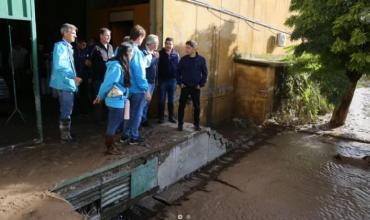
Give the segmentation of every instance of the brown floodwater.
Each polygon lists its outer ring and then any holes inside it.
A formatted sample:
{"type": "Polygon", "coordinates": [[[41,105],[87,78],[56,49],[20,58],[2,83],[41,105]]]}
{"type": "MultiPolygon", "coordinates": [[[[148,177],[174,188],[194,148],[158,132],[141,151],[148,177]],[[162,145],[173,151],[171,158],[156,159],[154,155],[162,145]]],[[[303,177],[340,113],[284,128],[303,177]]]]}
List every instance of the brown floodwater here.
{"type": "Polygon", "coordinates": [[[359,158],[365,155],[370,155],[370,145],[361,143],[338,141],[330,138],[291,132],[286,132],[265,141],[258,149],[248,154],[235,164],[222,172],[216,180],[211,180],[203,190],[194,192],[181,202],[179,206],[168,207],[157,217],[163,219],[198,219],[202,220],[215,219],[229,220],[247,219],[370,219],[370,168],[360,159],[337,161],[332,157],[338,153],[350,157],[359,158]]]}

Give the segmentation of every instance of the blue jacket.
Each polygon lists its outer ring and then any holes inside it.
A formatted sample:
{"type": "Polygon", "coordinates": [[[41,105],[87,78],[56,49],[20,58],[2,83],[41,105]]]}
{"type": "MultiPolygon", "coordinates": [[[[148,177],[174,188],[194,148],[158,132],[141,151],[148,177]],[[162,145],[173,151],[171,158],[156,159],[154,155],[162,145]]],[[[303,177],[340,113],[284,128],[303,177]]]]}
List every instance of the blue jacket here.
{"type": "Polygon", "coordinates": [[[124,108],[125,101],[128,95],[128,90],[129,89],[124,86],[124,73],[119,61],[115,60],[111,60],[106,63],[107,69],[105,73],[104,81],[103,82],[100,87],[98,95],[100,99],[104,99],[105,101],[106,106],[114,108],[124,108]],[[113,97],[108,97],[107,95],[114,85],[120,89],[123,92],[123,96],[113,97]]]}
{"type": "Polygon", "coordinates": [[[158,58],[150,54],[147,49],[143,49],[142,51],[145,57],[150,57],[149,62],[146,69],[146,78],[148,83],[153,84],[155,83],[157,76],[157,72],[158,58]]]}
{"type": "Polygon", "coordinates": [[[159,56],[158,67],[158,80],[159,82],[165,80],[176,79],[178,66],[180,58],[178,52],[173,49],[170,54],[167,54],[164,48],[159,52],[160,58],[159,56]]]}
{"type": "Polygon", "coordinates": [[[134,53],[133,57],[130,62],[131,82],[130,93],[145,93],[148,89],[148,83],[146,77],[146,72],[145,70],[146,66],[145,62],[144,55],[139,49],[137,45],[135,45],[134,48],[134,53]]]}
{"type": "Polygon", "coordinates": [[[76,76],[76,72],[74,64],[73,51],[72,46],[66,41],[62,40],[54,44],[53,56],[52,71],[49,86],[55,89],[73,92],[77,92],[77,87],[74,80],[76,76]]]}
{"type": "Polygon", "coordinates": [[[207,80],[208,71],[205,59],[197,53],[195,57],[191,57],[187,55],[181,58],[178,68],[178,73],[177,82],[179,85],[183,84],[186,86],[198,86],[203,87],[205,84],[207,80]]]}

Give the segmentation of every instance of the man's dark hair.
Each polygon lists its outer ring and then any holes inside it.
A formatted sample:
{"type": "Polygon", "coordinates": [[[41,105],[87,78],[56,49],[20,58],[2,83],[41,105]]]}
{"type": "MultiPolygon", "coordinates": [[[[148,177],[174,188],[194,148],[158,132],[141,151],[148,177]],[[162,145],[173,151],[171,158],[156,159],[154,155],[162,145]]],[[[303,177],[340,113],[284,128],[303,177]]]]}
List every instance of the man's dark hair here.
{"type": "Polygon", "coordinates": [[[185,44],[193,48],[197,48],[197,42],[194,41],[194,40],[190,40],[185,43],[185,44]]]}
{"type": "Polygon", "coordinates": [[[170,42],[174,42],[174,39],[171,37],[167,37],[165,40],[165,42],[170,41],[170,42]]]}
{"type": "Polygon", "coordinates": [[[99,35],[100,35],[104,34],[108,32],[110,33],[112,32],[108,29],[109,28],[103,27],[99,29],[99,35]]]}
{"type": "Polygon", "coordinates": [[[138,25],[136,25],[131,29],[130,33],[130,37],[133,41],[137,40],[140,36],[144,36],[146,35],[146,31],[145,30],[142,26],[138,25]]]}

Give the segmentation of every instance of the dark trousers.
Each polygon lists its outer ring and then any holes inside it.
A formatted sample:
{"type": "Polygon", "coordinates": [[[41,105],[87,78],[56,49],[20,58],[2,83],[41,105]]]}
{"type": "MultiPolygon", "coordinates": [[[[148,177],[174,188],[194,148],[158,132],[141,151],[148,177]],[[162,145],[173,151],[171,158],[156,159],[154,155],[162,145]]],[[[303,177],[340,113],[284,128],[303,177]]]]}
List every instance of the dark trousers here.
{"type": "Polygon", "coordinates": [[[193,114],[194,120],[194,124],[195,126],[199,126],[200,116],[200,90],[195,87],[185,87],[181,89],[180,99],[179,101],[178,118],[179,126],[182,126],[184,122],[184,113],[187,100],[190,95],[192,101],[194,110],[193,114]]]}
{"type": "Polygon", "coordinates": [[[79,86],[76,102],[77,113],[84,114],[88,114],[92,101],[91,101],[89,93],[88,79],[86,78],[87,79],[83,79],[82,83],[79,86]]]}

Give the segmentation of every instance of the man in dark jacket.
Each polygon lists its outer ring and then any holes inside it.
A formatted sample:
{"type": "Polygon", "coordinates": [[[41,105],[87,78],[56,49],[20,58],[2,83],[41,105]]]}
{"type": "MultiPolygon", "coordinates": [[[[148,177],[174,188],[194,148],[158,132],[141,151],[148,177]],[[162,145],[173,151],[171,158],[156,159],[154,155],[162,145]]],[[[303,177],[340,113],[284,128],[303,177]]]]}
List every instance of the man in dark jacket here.
{"type": "Polygon", "coordinates": [[[75,66],[77,74],[78,77],[82,78],[82,81],[79,87],[79,89],[77,95],[76,105],[78,110],[78,113],[86,115],[88,114],[89,108],[91,101],[89,98],[88,75],[88,68],[86,64],[86,61],[88,57],[88,53],[86,41],[82,40],[78,40],[77,42],[77,46],[74,50],[74,58],[75,66]]]}
{"type": "MultiPolygon", "coordinates": [[[[99,31],[99,35],[100,41],[93,47],[89,58],[91,62],[92,74],[91,79],[92,77],[92,83],[93,93],[91,97],[97,97],[98,93],[101,83],[103,82],[106,69],[106,61],[114,56],[113,45],[109,44],[111,37],[111,31],[107,28],[101,28],[99,31]]],[[[102,104],[94,105],[95,122],[99,125],[102,121],[103,108],[102,104]]]]}
{"type": "MultiPolygon", "coordinates": [[[[153,34],[151,34],[146,37],[145,48],[141,50],[143,52],[146,64],[146,77],[148,84],[148,91],[149,91],[152,96],[155,88],[155,84],[157,77],[158,56],[158,52],[156,51],[159,43],[158,36],[153,34]]],[[[147,101],[145,106],[144,107],[142,117],[142,121],[141,123],[143,127],[149,126],[148,117],[148,111],[150,103],[150,101],[147,101]]]]}
{"type": "Polygon", "coordinates": [[[173,112],[174,112],[174,103],[176,91],[176,81],[177,69],[180,58],[178,52],[173,49],[174,43],[172,38],[166,38],[165,43],[165,47],[161,50],[159,54],[158,69],[158,81],[160,92],[159,90],[160,95],[159,106],[159,123],[164,123],[164,113],[165,109],[166,95],[168,98],[168,118],[171,123],[176,123],[173,112]]]}
{"type": "Polygon", "coordinates": [[[194,111],[194,125],[196,130],[200,130],[199,121],[200,123],[200,88],[205,86],[207,79],[208,72],[206,62],[204,58],[198,54],[197,49],[197,43],[191,40],[186,42],[186,56],[182,57],[178,67],[178,71],[177,82],[181,87],[181,91],[179,103],[178,116],[178,130],[182,132],[183,126],[184,112],[188,95],[192,99],[194,111]]]}

